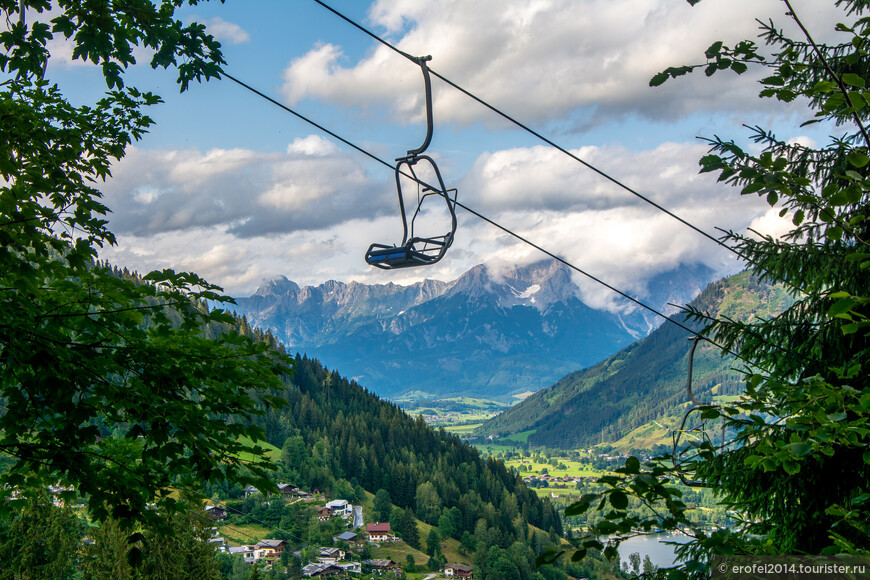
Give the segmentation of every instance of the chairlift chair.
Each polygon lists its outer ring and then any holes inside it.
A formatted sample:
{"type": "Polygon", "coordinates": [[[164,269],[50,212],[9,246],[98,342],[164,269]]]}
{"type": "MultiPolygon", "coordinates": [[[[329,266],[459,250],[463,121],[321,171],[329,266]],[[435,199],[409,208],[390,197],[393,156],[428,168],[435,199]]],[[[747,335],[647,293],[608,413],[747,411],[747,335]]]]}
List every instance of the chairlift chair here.
{"type": "Polygon", "coordinates": [[[447,190],[437,165],[433,159],[423,153],[430,143],[433,131],[433,121],[430,77],[426,63],[432,56],[415,58],[422,69],[426,95],[427,133],[422,146],[407,152],[406,156],[396,159],[395,177],[403,228],[403,237],[400,245],[390,245],[378,243],[371,244],[365,256],[366,263],[381,269],[395,269],[434,264],[442,258],[453,241],[457,225],[455,210],[457,189],[447,190]],[[416,219],[419,215],[423,204],[427,199],[439,197],[445,202],[450,218],[451,228],[447,233],[433,236],[418,235],[416,231],[416,219]],[[418,183],[418,195],[417,206],[411,219],[407,218],[401,182],[402,175],[418,183]],[[426,163],[431,166],[438,184],[428,184],[418,178],[414,168],[420,162],[426,163]]]}

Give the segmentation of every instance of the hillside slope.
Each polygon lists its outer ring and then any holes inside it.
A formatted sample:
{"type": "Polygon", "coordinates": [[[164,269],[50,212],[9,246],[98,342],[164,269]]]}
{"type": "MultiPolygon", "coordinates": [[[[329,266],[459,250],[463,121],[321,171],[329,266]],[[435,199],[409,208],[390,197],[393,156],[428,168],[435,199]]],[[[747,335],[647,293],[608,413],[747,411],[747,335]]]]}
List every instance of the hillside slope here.
{"type": "MultiPolygon", "coordinates": [[[[687,399],[685,388],[690,334],[674,324],[666,323],[646,337],[593,366],[570,374],[482,425],[477,433],[503,435],[534,430],[528,440],[530,445],[564,448],[573,448],[617,440],[633,429],[661,417],[673,414],[687,399]]],[[[745,272],[709,285],[690,305],[714,315],[744,320],[753,316],[770,316],[786,307],[791,300],[783,289],[762,284],[745,272]]],[[[733,359],[721,357],[718,350],[703,342],[696,351],[694,365],[693,391],[699,399],[707,400],[715,396],[738,394],[742,386],[733,359]]],[[[685,326],[696,328],[681,315],[676,315],[685,326]]]]}

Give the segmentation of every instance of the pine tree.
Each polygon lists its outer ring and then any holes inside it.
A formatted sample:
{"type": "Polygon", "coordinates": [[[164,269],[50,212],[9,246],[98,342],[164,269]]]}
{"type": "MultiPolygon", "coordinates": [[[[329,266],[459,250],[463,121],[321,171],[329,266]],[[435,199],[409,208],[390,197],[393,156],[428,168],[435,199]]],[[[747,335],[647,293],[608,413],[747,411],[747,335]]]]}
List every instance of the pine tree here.
{"type": "MultiPolygon", "coordinates": [[[[638,458],[629,458],[617,475],[601,479],[609,488],[602,494],[591,494],[567,509],[566,514],[580,513],[604,500],[604,520],[591,531],[596,534],[626,533],[641,526],[689,527],[695,540],[682,549],[687,564],[675,575],[707,576],[706,562],[715,554],[806,554],[870,553],[870,372],[870,277],[867,269],[870,264],[870,136],[866,127],[870,114],[870,94],[864,90],[870,80],[870,20],[863,16],[869,4],[864,0],[837,0],[851,23],[836,26],[843,40],[837,45],[818,44],[787,0],[788,16],[803,34],[791,39],[771,22],[760,25],[765,49],[748,40],[729,48],[719,41],[708,47],[703,64],[670,68],[652,78],[651,86],[702,68],[708,76],[727,69],[740,74],[752,67],[766,69],[760,96],[788,103],[800,98],[809,104],[806,124],[825,123],[843,134],[822,147],[812,147],[759,127],[751,128],[752,148],[718,138],[709,139],[710,153],[700,160],[701,172],[718,172],[720,181],[739,188],[742,195],[757,194],[792,220],[793,229],[781,239],[730,232],[723,239],[746,259],[749,270],[761,280],[785,286],[796,301],[779,316],[745,323],[710,319],[701,311],[688,311],[689,319],[707,324],[704,335],[743,360],[746,376],[743,398],[725,405],[697,408],[702,418],[723,420],[732,435],[724,447],[714,440],[691,446],[686,453],[642,467],[638,458]],[[726,506],[742,519],[741,527],[709,533],[691,523],[676,489],[663,478],[678,479],[693,486],[712,486],[726,506]],[[627,511],[629,494],[661,509],[654,519],[631,517],[627,511]]],[[[604,547],[595,537],[584,538],[578,551],[604,547]]],[[[615,544],[606,549],[613,556],[615,544]]]]}

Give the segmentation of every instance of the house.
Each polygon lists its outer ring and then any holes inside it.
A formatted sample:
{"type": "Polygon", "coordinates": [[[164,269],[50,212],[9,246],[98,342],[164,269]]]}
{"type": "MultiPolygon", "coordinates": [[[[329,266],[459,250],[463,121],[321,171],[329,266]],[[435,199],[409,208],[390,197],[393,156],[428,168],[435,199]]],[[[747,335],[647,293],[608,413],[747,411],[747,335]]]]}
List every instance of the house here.
{"type": "Polygon", "coordinates": [[[271,542],[281,542],[287,544],[282,540],[262,540],[256,545],[246,545],[238,547],[230,547],[228,551],[233,555],[238,554],[242,555],[245,563],[252,564],[260,561],[264,561],[268,564],[272,564],[280,556],[280,552],[274,547],[268,544],[271,542]]]}
{"type": "Polygon", "coordinates": [[[376,542],[388,541],[392,539],[390,524],[388,523],[371,523],[366,525],[366,531],[369,537],[369,541],[376,542]]]}
{"type": "Polygon", "coordinates": [[[262,539],[256,544],[255,548],[262,548],[271,549],[275,551],[280,555],[286,548],[287,544],[285,540],[275,539],[262,539]]]}
{"type": "Polygon", "coordinates": [[[338,562],[334,565],[339,567],[347,573],[362,574],[362,569],[360,562],[352,562],[348,561],[346,562],[338,562]]]}
{"type": "Polygon", "coordinates": [[[255,487],[251,485],[249,485],[244,488],[243,492],[244,494],[244,498],[247,498],[252,495],[256,493],[258,493],[259,490],[255,487]]]}
{"type": "Polygon", "coordinates": [[[296,496],[299,489],[298,487],[291,484],[282,483],[277,485],[278,489],[281,494],[285,499],[292,498],[296,496]]]}
{"type": "Polygon", "coordinates": [[[227,517],[227,513],[226,509],[222,506],[215,506],[209,505],[204,508],[207,516],[214,520],[225,520],[227,517]]]}
{"type": "Polygon", "coordinates": [[[358,534],[351,532],[343,532],[335,536],[333,536],[333,540],[337,542],[338,541],[344,541],[350,543],[356,543],[358,540],[358,534]]]}
{"type": "Polygon", "coordinates": [[[254,551],[255,561],[265,561],[267,565],[274,563],[279,557],[279,553],[275,549],[271,548],[256,548],[254,551]]]}
{"type": "Polygon", "coordinates": [[[375,559],[371,560],[366,560],[362,563],[373,572],[380,574],[386,571],[394,570],[398,567],[397,563],[389,559],[375,559]]]}
{"type": "Polygon", "coordinates": [[[218,551],[223,552],[228,552],[228,546],[225,540],[222,536],[216,535],[208,539],[208,543],[214,546],[218,551]]]}
{"type": "Polygon", "coordinates": [[[472,577],[473,567],[465,564],[457,563],[447,563],[444,568],[445,576],[449,577],[464,578],[471,579],[472,577]]]}
{"type": "Polygon", "coordinates": [[[342,516],[353,512],[352,505],[345,500],[334,500],[327,503],[325,507],[327,507],[333,515],[338,516],[342,516]]]}
{"type": "Polygon", "coordinates": [[[328,520],[332,515],[328,507],[322,506],[317,508],[318,520],[322,522],[328,520]]]}
{"type": "Polygon", "coordinates": [[[345,551],[338,548],[326,547],[321,547],[318,560],[322,563],[330,563],[334,564],[341,560],[343,560],[345,556],[345,551]]]}
{"type": "Polygon", "coordinates": [[[327,577],[343,573],[343,569],[333,564],[323,563],[312,563],[303,567],[302,572],[304,577],[327,577]]]}

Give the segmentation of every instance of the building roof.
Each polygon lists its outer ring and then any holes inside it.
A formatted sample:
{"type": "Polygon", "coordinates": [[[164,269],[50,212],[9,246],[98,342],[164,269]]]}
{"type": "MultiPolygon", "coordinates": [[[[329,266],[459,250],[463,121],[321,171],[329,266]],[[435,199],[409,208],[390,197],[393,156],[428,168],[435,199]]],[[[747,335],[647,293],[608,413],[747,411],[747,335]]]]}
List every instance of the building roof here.
{"type": "Polygon", "coordinates": [[[262,547],[267,548],[265,547],[278,548],[282,546],[282,545],[286,546],[286,541],[279,539],[262,539],[257,543],[257,547],[262,547]]]}
{"type": "Polygon", "coordinates": [[[371,534],[372,533],[390,533],[391,531],[390,525],[387,521],[383,523],[370,523],[366,525],[366,531],[371,534]]]}
{"type": "Polygon", "coordinates": [[[331,564],[317,563],[312,563],[303,567],[302,571],[304,576],[312,576],[317,575],[335,566],[331,564]]]}
{"type": "Polygon", "coordinates": [[[345,508],[348,504],[347,500],[343,500],[333,500],[327,503],[326,507],[331,509],[336,508],[345,508]]]}
{"type": "Polygon", "coordinates": [[[472,566],[460,563],[449,563],[444,566],[444,569],[453,569],[460,572],[472,572],[473,568],[472,566]]]}
{"type": "Polygon", "coordinates": [[[363,563],[369,566],[377,568],[387,568],[391,567],[396,566],[395,562],[389,559],[375,559],[371,560],[365,560],[363,563]]]}
{"type": "Polygon", "coordinates": [[[338,540],[348,541],[352,541],[357,538],[357,534],[352,532],[343,532],[333,537],[338,540]]]}

